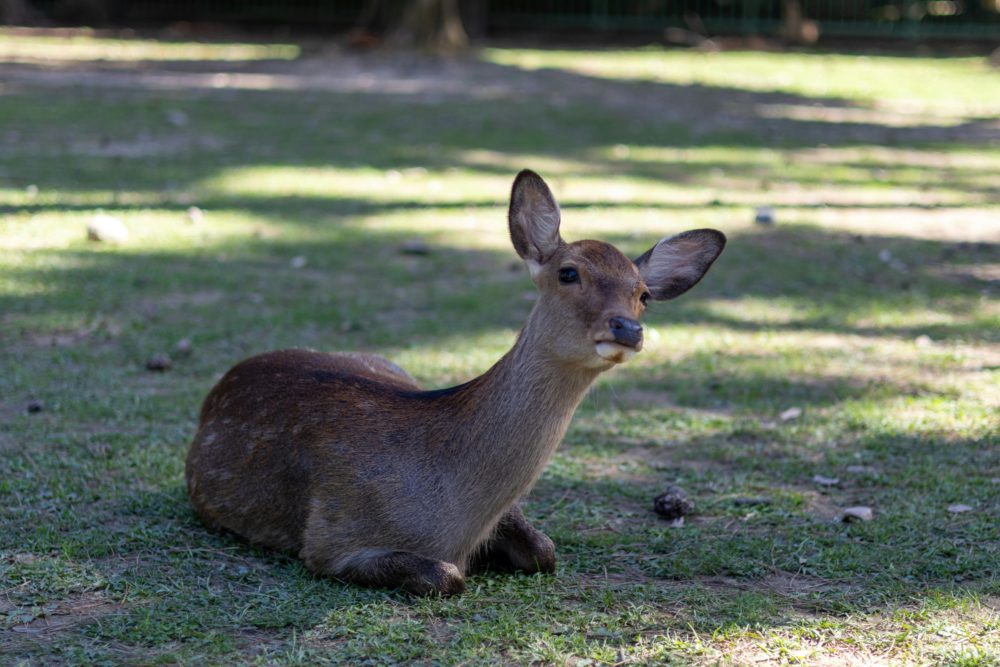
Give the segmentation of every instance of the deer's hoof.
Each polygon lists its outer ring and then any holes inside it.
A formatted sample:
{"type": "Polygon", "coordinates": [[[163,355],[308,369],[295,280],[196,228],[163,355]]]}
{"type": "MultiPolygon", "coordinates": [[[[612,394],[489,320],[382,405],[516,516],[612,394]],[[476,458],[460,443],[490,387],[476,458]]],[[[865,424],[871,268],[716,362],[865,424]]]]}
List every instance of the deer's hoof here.
{"type": "Polygon", "coordinates": [[[418,573],[410,575],[401,585],[404,590],[414,595],[421,596],[441,595],[446,597],[459,594],[465,591],[465,578],[455,565],[442,561],[437,561],[426,566],[418,573]]]}
{"type": "Polygon", "coordinates": [[[555,574],[557,567],[557,562],[555,546],[552,540],[546,535],[542,533],[538,533],[534,537],[533,535],[531,553],[533,562],[531,566],[523,569],[528,572],[537,572],[547,574],[555,574]]]}

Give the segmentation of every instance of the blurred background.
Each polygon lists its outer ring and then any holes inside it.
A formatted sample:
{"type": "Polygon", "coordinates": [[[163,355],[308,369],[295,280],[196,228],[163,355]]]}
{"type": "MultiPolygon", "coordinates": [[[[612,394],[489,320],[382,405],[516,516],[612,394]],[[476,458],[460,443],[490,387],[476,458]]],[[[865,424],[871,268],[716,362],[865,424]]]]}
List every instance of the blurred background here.
{"type": "Polygon", "coordinates": [[[407,30],[426,40],[436,32],[453,46],[486,36],[515,35],[534,31],[587,32],[606,39],[609,35],[666,33],[667,38],[687,43],[718,35],[767,35],[798,43],[814,43],[822,37],[997,39],[1000,5],[994,0],[681,0],[335,0],[250,1],[78,0],[5,0],[0,6],[4,22],[13,25],[155,26],[175,22],[236,25],[271,28],[276,25],[310,29],[341,30],[351,27],[374,36],[407,30]]]}

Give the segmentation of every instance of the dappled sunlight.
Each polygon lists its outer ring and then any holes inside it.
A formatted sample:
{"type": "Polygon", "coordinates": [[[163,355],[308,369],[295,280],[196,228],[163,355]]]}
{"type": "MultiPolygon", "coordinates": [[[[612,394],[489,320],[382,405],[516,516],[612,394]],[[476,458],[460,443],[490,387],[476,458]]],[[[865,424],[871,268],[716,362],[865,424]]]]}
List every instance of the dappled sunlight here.
{"type": "Polygon", "coordinates": [[[855,332],[860,335],[871,332],[886,331],[882,336],[890,335],[891,330],[913,331],[964,324],[979,318],[995,317],[1000,314],[987,302],[981,307],[972,308],[968,299],[960,299],[951,304],[939,301],[932,307],[918,301],[908,306],[900,304],[890,310],[878,301],[859,300],[856,304],[838,304],[836,315],[811,300],[796,300],[785,298],[770,299],[747,297],[741,299],[712,300],[699,304],[699,310],[716,318],[718,322],[743,323],[765,329],[772,327],[822,330],[834,319],[847,335],[855,332]]]}
{"type": "Polygon", "coordinates": [[[394,350],[385,350],[383,354],[415,377],[421,385],[429,389],[458,385],[482,374],[500,359],[514,344],[517,331],[513,329],[495,329],[477,333],[466,333],[450,336],[442,336],[418,345],[410,345],[394,350]]]}
{"type": "MultiPolygon", "coordinates": [[[[918,127],[926,124],[927,119],[926,115],[915,110],[907,112],[894,112],[893,110],[843,107],[829,107],[799,104],[761,104],[754,109],[761,118],[841,124],[861,123],[882,125],[888,127],[918,127]]],[[[962,118],[942,118],[942,126],[957,125],[962,122],[962,118]]]]}
{"type": "Polygon", "coordinates": [[[118,209],[125,201],[110,204],[105,215],[112,215],[121,221],[128,233],[127,240],[110,248],[87,241],[87,224],[103,209],[85,204],[83,211],[47,211],[19,216],[9,216],[0,227],[4,235],[0,239],[0,248],[13,251],[76,249],[89,251],[97,255],[109,252],[126,255],[147,253],[152,249],[161,252],[182,254],[203,249],[223,248],[247,239],[274,239],[281,236],[281,230],[272,217],[254,214],[244,210],[212,210],[210,219],[194,221],[187,209],[179,206],[173,209],[146,207],[118,209]]]}
{"type": "Polygon", "coordinates": [[[344,199],[418,206],[503,206],[502,196],[482,198],[485,192],[504,193],[514,173],[529,165],[545,174],[557,189],[563,208],[615,207],[679,209],[711,214],[713,208],[768,206],[781,210],[782,218],[824,215],[835,221],[851,217],[859,211],[882,218],[896,216],[902,211],[955,206],[978,227],[997,207],[989,191],[969,191],[969,182],[955,179],[928,190],[927,184],[936,174],[915,174],[888,185],[872,178],[876,167],[831,170],[828,165],[815,165],[813,175],[801,165],[795,165],[796,177],[787,177],[781,161],[794,158],[775,155],[773,163],[731,167],[727,160],[739,160],[739,156],[722,157],[690,149],[669,163],[630,158],[616,176],[608,177],[604,167],[598,171],[587,158],[557,160],[476,151],[454,154],[465,167],[444,170],[415,167],[378,171],[367,168],[268,166],[229,168],[196,184],[195,189],[209,195],[253,199],[280,198],[344,199]]]}
{"type": "MultiPolygon", "coordinates": [[[[343,198],[421,204],[445,205],[451,203],[475,204],[483,201],[479,193],[494,191],[504,192],[508,188],[511,177],[470,172],[460,173],[429,172],[422,168],[380,171],[369,168],[307,167],[284,166],[262,166],[228,169],[202,182],[198,187],[209,193],[243,197],[248,199],[275,197],[313,197],[323,199],[343,198]]],[[[485,201],[490,204],[499,204],[501,199],[485,201]]]]}
{"type": "Polygon", "coordinates": [[[1000,110],[1000,84],[983,90],[971,68],[988,71],[986,60],[977,58],[937,60],[932,63],[893,56],[792,53],[778,54],[761,52],[713,53],[652,47],[643,49],[604,51],[541,50],[491,48],[482,51],[482,57],[490,62],[532,70],[555,68],[608,79],[720,87],[762,92],[776,91],[814,97],[817,103],[841,104],[846,101],[863,105],[876,104],[883,107],[895,107],[910,112],[937,113],[943,117],[996,116],[1000,110]],[[865,77],[855,76],[859,68],[864,68],[865,77]],[[937,72],[929,76],[929,68],[937,72]]]}
{"type": "Polygon", "coordinates": [[[0,28],[0,61],[33,63],[37,62],[50,63],[92,61],[127,63],[158,61],[202,61],[241,62],[267,60],[294,60],[301,55],[301,47],[296,44],[204,42],[196,41],[103,37],[83,29],[68,31],[66,35],[35,34],[31,30],[0,28]]]}
{"type": "MultiPolygon", "coordinates": [[[[984,628],[994,627],[998,621],[996,606],[974,594],[957,591],[935,591],[922,600],[905,600],[887,609],[842,619],[817,618],[810,611],[808,590],[802,590],[798,616],[764,634],[755,629],[733,631],[708,649],[716,657],[737,664],[782,662],[824,665],[829,664],[866,666],[910,663],[957,664],[989,664],[992,642],[984,628]],[[849,624],[860,624],[862,636],[844,637],[849,624]]],[[[825,582],[815,596],[823,595],[830,584],[825,582]]],[[[786,593],[783,597],[796,598],[800,596],[786,593]]]]}

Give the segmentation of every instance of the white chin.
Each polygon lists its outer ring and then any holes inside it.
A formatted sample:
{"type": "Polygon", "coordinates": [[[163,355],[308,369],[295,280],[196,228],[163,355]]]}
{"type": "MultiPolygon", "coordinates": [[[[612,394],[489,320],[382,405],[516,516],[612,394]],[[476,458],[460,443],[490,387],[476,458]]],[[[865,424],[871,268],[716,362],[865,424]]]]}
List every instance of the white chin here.
{"type": "Polygon", "coordinates": [[[605,360],[616,364],[623,363],[629,360],[637,354],[637,350],[626,346],[611,342],[601,342],[596,344],[595,351],[598,356],[605,360]]]}

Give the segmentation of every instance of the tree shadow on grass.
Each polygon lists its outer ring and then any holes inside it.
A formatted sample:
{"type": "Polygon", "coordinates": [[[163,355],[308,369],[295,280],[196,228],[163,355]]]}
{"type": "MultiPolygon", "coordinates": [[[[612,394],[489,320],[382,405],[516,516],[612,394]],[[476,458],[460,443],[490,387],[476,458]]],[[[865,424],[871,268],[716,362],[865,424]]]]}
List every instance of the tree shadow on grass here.
{"type": "MultiPolygon", "coordinates": [[[[47,262],[6,272],[13,282],[45,286],[29,294],[0,295],[6,345],[26,352],[21,362],[32,368],[50,356],[98,355],[99,363],[140,368],[145,359],[185,338],[194,338],[201,353],[176,370],[210,378],[243,356],[279,347],[375,350],[438,347],[520,327],[532,305],[534,289],[513,253],[461,249],[462,239],[444,236],[423,255],[405,255],[406,234],[343,226],[330,229],[322,240],[251,239],[213,243],[174,252],[121,252],[81,249],[43,251],[47,262]],[[307,256],[308,266],[296,269],[291,260],[307,256]]],[[[650,349],[684,347],[682,327],[758,332],[800,332],[910,341],[924,334],[939,342],[992,343],[998,339],[994,315],[982,310],[981,299],[997,290],[996,279],[984,277],[1000,253],[996,243],[956,244],[899,237],[854,236],[807,225],[731,233],[728,248],[699,287],[675,302],[653,305],[646,319],[663,337],[646,342],[650,349]]],[[[904,395],[947,395],[938,387],[903,379],[857,376],[850,370],[851,350],[804,349],[756,354],[709,349],[676,356],[665,365],[628,367],[609,380],[612,390],[630,386],[655,392],[674,406],[772,413],[789,405],[826,406],[852,400],[904,395]],[[818,370],[810,357],[817,354],[835,365],[818,370]]],[[[614,235],[610,239],[635,256],[657,240],[614,235]]]]}
{"type": "MultiPolygon", "coordinates": [[[[166,67],[161,81],[138,72],[88,72],[85,66],[56,78],[44,69],[17,65],[12,90],[6,94],[10,123],[18,128],[12,145],[27,148],[22,165],[10,179],[45,190],[63,187],[161,192],[166,189],[188,189],[227,169],[260,165],[366,167],[382,169],[466,167],[482,173],[504,173],[515,169],[475,157],[487,152],[505,159],[522,154],[576,161],[564,175],[603,174],[686,183],[698,181],[717,170],[756,182],[781,177],[781,166],[726,160],[690,163],[681,157],[630,161],[595,151],[617,144],[677,148],[813,148],[819,146],[953,147],[981,145],[1000,138],[991,120],[972,120],[956,125],[915,124],[911,127],[889,127],[876,123],[820,122],[765,115],[762,109],[776,105],[858,107],[849,101],[741,89],[606,79],[562,70],[530,71],[479,61],[446,66],[433,60],[335,57],[325,72],[317,62],[243,65],[233,74],[252,76],[255,67],[263,80],[241,87],[237,78],[227,90],[225,65],[206,64],[218,71],[192,77],[166,67]],[[178,111],[192,119],[179,128],[166,118],[178,111]],[[50,84],[66,97],[33,91],[50,84]],[[82,101],[90,108],[87,115],[76,113],[82,101]]],[[[997,193],[960,165],[912,164],[904,175],[897,168],[906,155],[861,166],[882,173],[881,186],[912,187],[953,184],[984,198],[997,193]]],[[[822,164],[802,176],[806,182],[826,183],[822,164]]],[[[851,175],[849,181],[864,183],[863,176],[851,175]]]]}

